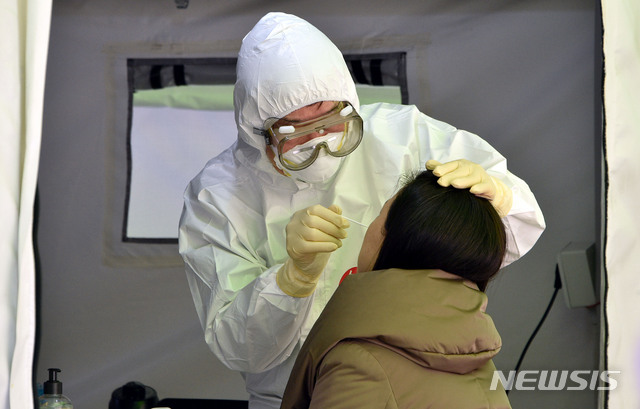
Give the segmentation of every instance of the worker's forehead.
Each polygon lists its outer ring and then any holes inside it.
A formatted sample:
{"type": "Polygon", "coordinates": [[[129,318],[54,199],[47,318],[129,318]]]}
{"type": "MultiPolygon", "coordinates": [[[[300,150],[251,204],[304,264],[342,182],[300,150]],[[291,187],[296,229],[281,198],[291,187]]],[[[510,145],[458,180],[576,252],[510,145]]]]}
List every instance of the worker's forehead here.
{"type": "Polygon", "coordinates": [[[338,102],[334,101],[321,101],[303,107],[296,110],[281,118],[278,122],[282,122],[293,123],[307,121],[324,115],[332,110],[337,106],[338,102]]]}

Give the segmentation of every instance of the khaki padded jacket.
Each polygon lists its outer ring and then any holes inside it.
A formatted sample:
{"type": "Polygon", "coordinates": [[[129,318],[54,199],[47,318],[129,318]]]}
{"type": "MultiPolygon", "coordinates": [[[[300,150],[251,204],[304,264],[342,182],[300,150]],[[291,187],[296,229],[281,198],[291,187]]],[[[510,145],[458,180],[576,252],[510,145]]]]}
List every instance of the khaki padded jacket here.
{"type": "Polygon", "coordinates": [[[501,383],[492,391],[491,384],[495,367],[491,359],[500,350],[501,340],[492,320],[486,313],[487,297],[474,283],[440,270],[404,270],[392,269],[348,276],[340,286],[317,321],[298,356],[286,389],[281,408],[316,408],[329,409],[352,408],[456,408],[511,408],[501,383]]]}

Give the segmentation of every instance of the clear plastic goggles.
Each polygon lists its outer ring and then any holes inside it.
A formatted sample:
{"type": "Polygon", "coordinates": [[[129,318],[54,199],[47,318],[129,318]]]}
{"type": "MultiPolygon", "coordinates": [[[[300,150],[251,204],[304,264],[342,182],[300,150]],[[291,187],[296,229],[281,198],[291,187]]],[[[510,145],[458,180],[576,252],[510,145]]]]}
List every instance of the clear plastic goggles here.
{"type": "Polygon", "coordinates": [[[343,157],[354,151],[361,141],[363,133],[363,123],[361,118],[352,106],[347,102],[339,102],[336,107],[323,116],[308,121],[292,123],[276,118],[271,118],[265,121],[263,133],[267,140],[267,144],[271,144],[271,137],[278,141],[277,154],[281,163],[286,169],[294,171],[306,168],[314,162],[323,150],[328,155],[336,157],[343,157]]]}

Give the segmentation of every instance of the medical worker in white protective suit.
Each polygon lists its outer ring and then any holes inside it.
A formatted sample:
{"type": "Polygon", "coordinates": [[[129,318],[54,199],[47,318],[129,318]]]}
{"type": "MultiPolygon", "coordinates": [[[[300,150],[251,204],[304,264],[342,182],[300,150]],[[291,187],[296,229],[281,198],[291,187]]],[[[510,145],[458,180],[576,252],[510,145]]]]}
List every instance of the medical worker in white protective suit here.
{"type": "Polygon", "coordinates": [[[397,187],[400,174],[424,167],[427,160],[444,185],[449,183],[489,198],[502,215],[511,236],[506,264],[525,254],[544,230],[544,219],[527,184],[507,171],[505,158],[479,137],[423,115],[415,107],[382,103],[360,107],[354,84],[339,49],[323,34],[301,18],[281,13],[271,13],[262,18],[243,40],[238,60],[234,97],[238,139],[234,145],[210,161],[187,187],[178,242],[196,307],[210,348],[225,365],[244,374],[251,408],[278,408],[292,366],[306,335],[344,275],[354,272],[366,227],[346,221],[342,215],[368,226],[397,187]]]}

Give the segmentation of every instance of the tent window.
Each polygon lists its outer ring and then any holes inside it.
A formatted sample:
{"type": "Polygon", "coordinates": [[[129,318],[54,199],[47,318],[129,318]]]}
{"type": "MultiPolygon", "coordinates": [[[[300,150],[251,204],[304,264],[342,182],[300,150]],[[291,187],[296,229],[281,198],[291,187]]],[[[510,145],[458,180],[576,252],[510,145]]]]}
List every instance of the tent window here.
{"type": "MultiPolygon", "coordinates": [[[[177,242],[177,228],[182,206],[182,195],[185,187],[210,158],[214,157],[235,142],[237,134],[233,110],[233,85],[235,81],[236,58],[187,58],[183,59],[131,59],[127,60],[129,93],[129,119],[127,141],[127,181],[122,232],[122,242],[171,243],[177,242]]],[[[356,84],[361,104],[376,102],[408,103],[405,57],[403,53],[344,55],[356,84]]]]}
{"type": "Polygon", "coordinates": [[[361,105],[376,102],[389,102],[407,104],[409,103],[406,72],[406,64],[405,59],[406,53],[403,52],[399,53],[376,54],[354,55],[346,55],[344,56],[352,76],[357,85],[361,105]]]}

